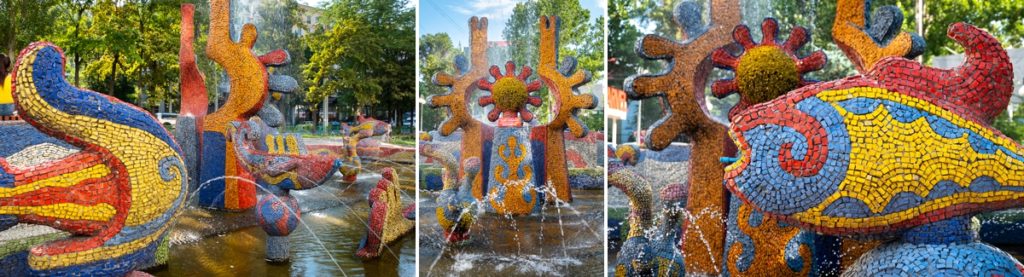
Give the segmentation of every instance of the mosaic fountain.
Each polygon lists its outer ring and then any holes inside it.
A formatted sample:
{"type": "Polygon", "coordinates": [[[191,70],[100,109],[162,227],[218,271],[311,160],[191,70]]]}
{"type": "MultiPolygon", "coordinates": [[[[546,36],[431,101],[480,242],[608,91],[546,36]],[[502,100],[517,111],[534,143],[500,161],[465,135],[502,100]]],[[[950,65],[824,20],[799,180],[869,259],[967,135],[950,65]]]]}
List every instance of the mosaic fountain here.
{"type": "MultiPolygon", "coordinates": [[[[308,151],[298,135],[278,133],[283,118],[268,96],[295,90],[296,82],[292,77],[268,74],[268,67],[286,66],[290,57],[282,49],[257,57],[251,50],[256,38],[256,28],[250,24],[243,26],[238,42],[229,39],[229,0],[211,0],[211,22],[206,55],[225,68],[231,80],[228,100],[220,109],[208,114],[206,89],[192,47],[194,38],[193,5],[183,5],[180,55],[182,111],[173,137],[149,112],[108,96],[71,86],[64,78],[64,54],[57,46],[44,42],[33,43],[21,52],[12,69],[11,94],[0,97],[3,115],[0,130],[5,138],[0,145],[0,231],[7,230],[0,239],[0,266],[5,274],[42,276],[65,275],[123,275],[169,262],[169,242],[184,209],[190,205],[237,212],[250,210],[266,235],[266,240],[250,240],[265,243],[266,261],[277,262],[289,260],[289,236],[301,223],[310,232],[315,231],[302,221],[298,202],[290,191],[313,189],[328,182],[356,156],[341,157],[308,151]],[[18,115],[13,117],[7,107],[15,107],[18,115]]],[[[365,198],[367,215],[362,242],[351,250],[361,259],[375,260],[388,250],[397,259],[399,255],[386,246],[413,230],[413,206],[404,206],[397,172],[385,167],[376,186],[350,204],[334,195],[335,201],[353,211],[352,205],[365,198]]],[[[397,275],[398,266],[380,272],[397,275]]],[[[320,246],[323,242],[309,232],[320,246]]],[[[331,256],[340,271],[342,266],[331,256]]]]}
{"type": "Polygon", "coordinates": [[[904,17],[897,7],[881,7],[868,17],[869,4],[862,0],[838,0],[832,36],[860,74],[838,80],[816,82],[804,79],[802,74],[822,68],[826,61],[820,50],[801,57],[794,53],[808,41],[807,30],[796,26],[785,41],[777,39],[778,23],[770,18],[762,21],[762,40],[755,44],[748,27],[739,23],[738,0],[712,0],[709,24],[702,23],[701,5],[689,1],[678,6],[674,16],[686,34],[681,42],[650,34],[637,43],[637,52],[645,58],[668,60],[670,68],[663,74],[633,76],[626,81],[625,90],[632,99],[662,97],[671,111],[650,129],[643,149],[633,146],[610,148],[609,184],[624,191],[631,202],[629,232],[614,266],[615,274],[792,276],[947,275],[1021,276],[1023,267],[1011,256],[978,240],[977,231],[970,229],[970,217],[981,212],[1020,207],[1020,146],[991,127],[992,120],[1005,109],[1012,91],[1012,67],[999,42],[985,31],[961,22],[949,26],[948,36],[964,47],[966,60],[959,68],[947,69],[930,68],[910,59],[922,53],[925,42],[915,34],[900,31],[904,17]],[[689,184],[669,185],[656,196],[650,186],[671,181],[644,177],[632,167],[657,151],[668,148],[678,135],[689,136],[689,184]],[[710,89],[716,98],[739,93],[740,101],[729,112],[729,125],[708,116],[703,91],[711,66],[734,72],[734,78],[714,82],[710,89]],[[662,214],[655,213],[654,202],[660,198],[662,214]]]}
{"type": "Polygon", "coordinates": [[[594,109],[598,103],[594,95],[579,92],[576,88],[589,82],[592,75],[584,70],[577,70],[575,58],[557,59],[560,22],[558,17],[541,16],[537,22],[539,41],[537,67],[520,66],[510,61],[501,66],[488,66],[487,19],[474,17],[469,20],[470,38],[470,59],[460,56],[455,59],[456,74],[438,73],[433,77],[433,84],[449,88],[447,94],[431,96],[428,100],[431,106],[448,110],[448,117],[437,131],[421,134],[420,153],[442,165],[440,192],[421,192],[421,197],[433,199],[429,205],[421,205],[421,215],[428,214],[437,221],[421,219],[421,229],[437,230],[439,236],[421,240],[421,271],[425,274],[443,274],[452,268],[463,274],[486,274],[490,272],[504,272],[508,274],[563,274],[551,268],[586,267],[574,257],[589,256],[587,264],[597,264],[601,237],[588,222],[597,219],[591,207],[599,206],[600,191],[582,190],[584,200],[574,201],[568,163],[567,137],[581,138],[587,136],[587,127],[575,116],[579,109],[594,109]],[[554,100],[551,118],[542,124],[529,108],[541,106],[543,99],[531,94],[546,86],[554,100]],[[472,117],[469,106],[474,104],[473,95],[479,90],[485,92],[475,104],[490,108],[486,116],[488,123],[472,117]],[[569,255],[567,243],[576,245],[585,254],[569,255]],[[492,266],[465,267],[475,261],[483,261],[492,266]],[[566,237],[571,233],[583,233],[575,238],[566,237]],[[435,270],[441,260],[445,265],[435,270]],[[543,265],[530,268],[530,263],[543,265]],[[475,238],[474,233],[485,234],[475,238]]]}

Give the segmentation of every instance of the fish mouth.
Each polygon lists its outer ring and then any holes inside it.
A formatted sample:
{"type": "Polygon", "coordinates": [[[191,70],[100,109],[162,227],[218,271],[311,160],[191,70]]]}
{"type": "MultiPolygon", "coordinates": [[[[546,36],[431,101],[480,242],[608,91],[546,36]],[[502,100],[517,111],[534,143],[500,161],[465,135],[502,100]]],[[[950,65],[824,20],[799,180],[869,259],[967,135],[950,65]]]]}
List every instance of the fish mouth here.
{"type": "Polygon", "coordinates": [[[749,145],[746,144],[741,132],[736,129],[735,125],[729,128],[728,135],[737,150],[734,157],[725,156],[720,158],[720,160],[725,166],[724,171],[726,174],[726,179],[728,179],[732,176],[734,176],[743,170],[744,166],[750,159],[749,145]]]}

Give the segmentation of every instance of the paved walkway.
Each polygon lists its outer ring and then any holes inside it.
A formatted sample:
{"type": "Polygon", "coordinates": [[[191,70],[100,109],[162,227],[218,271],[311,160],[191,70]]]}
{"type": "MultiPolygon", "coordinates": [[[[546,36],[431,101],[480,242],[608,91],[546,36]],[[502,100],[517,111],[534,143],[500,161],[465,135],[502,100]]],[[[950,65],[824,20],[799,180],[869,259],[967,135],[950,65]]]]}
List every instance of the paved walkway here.
{"type": "MultiPolygon", "coordinates": [[[[307,145],[344,145],[343,137],[323,137],[321,138],[303,138],[304,143],[307,145]]],[[[412,148],[414,147],[404,146],[383,142],[380,142],[382,146],[398,148],[412,148]]]]}

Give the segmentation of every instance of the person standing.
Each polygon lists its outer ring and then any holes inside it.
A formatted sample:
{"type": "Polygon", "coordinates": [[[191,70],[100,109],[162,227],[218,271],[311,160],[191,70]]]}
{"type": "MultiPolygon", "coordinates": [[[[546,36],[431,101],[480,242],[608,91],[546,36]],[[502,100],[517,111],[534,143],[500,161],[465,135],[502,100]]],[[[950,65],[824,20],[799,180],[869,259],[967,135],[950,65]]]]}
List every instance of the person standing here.
{"type": "Polygon", "coordinates": [[[5,54],[0,54],[0,75],[3,80],[2,87],[0,87],[0,116],[13,116],[15,113],[15,108],[12,95],[12,89],[11,82],[12,82],[9,70],[11,65],[10,59],[5,54]]]}

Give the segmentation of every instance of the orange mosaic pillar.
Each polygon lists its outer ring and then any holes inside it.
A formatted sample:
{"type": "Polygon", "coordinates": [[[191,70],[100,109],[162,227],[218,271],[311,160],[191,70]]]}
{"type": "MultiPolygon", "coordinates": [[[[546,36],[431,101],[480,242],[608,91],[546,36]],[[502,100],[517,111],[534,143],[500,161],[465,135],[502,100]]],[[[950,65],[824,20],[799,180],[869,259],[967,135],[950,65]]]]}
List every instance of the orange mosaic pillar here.
{"type": "Polygon", "coordinates": [[[230,37],[230,0],[213,0],[211,4],[211,19],[206,54],[225,69],[230,78],[231,93],[220,109],[208,115],[203,121],[202,152],[199,197],[199,203],[204,207],[218,208],[230,210],[243,210],[251,208],[256,205],[256,188],[253,183],[240,180],[249,180],[253,179],[235,155],[234,144],[228,142],[228,126],[232,121],[245,120],[254,115],[263,105],[268,89],[268,77],[263,65],[253,53],[252,48],[257,38],[256,27],[251,24],[243,25],[239,42],[232,41],[230,37]]]}
{"type": "MultiPolygon", "coordinates": [[[[574,93],[575,88],[590,81],[591,74],[583,69],[567,76],[558,70],[558,35],[560,20],[557,16],[541,16],[537,23],[540,32],[539,61],[537,68],[538,74],[545,84],[555,96],[555,105],[557,112],[552,120],[548,124],[537,128],[543,128],[545,179],[553,186],[555,197],[562,201],[571,202],[572,198],[569,184],[564,141],[564,132],[567,128],[572,136],[583,137],[587,132],[586,126],[575,116],[575,112],[580,109],[592,109],[598,104],[595,96],[588,94],[578,94],[574,93]]],[[[568,62],[573,64],[568,71],[575,69],[575,60],[566,59],[563,63],[568,62]]],[[[550,203],[557,200],[549,193],[547,199],[550,203]]]]}

